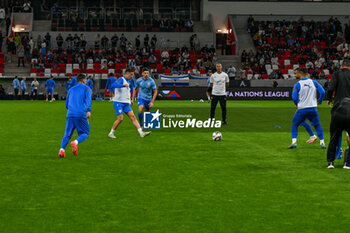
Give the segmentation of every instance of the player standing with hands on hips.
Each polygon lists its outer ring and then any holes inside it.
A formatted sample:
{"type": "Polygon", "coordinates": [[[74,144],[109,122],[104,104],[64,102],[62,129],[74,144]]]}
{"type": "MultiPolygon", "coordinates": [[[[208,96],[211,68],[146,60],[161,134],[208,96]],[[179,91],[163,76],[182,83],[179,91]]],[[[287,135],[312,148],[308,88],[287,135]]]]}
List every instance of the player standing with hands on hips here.
{"type": "Polygon", "coordinates": [[[76,157],[78,154],[78,145],[87,139],[89,135],[90,131],[88,119],[91,115],[91,98],[92,92],[90,88],[86,85],[87,79],[85,75],[81,74],[77,77],[78,84],[71,88],[68,93],[66,101],[67,115],[65,134],[63,138],[61,143],[61,147],[59,151],[59,157],[65,157],[65,149],[70,140],[73,133],[76,128],[78,134],[78,138],[71,142],[72,150],[73,153],[76,157]]]}
{"type": "MultiPolygon", "coordinates": [[[[328,98],[328,106],[331,107],[331,103],[333,102],[333,107],[331,111],[331,116],[330,133],[331,135],[327,153],[327,158],[328,164],[327,168],[332,169],[334,168],[334,162],[336,155],[336,149],[340,138],[344,129],[346,131],[350,134],[350,60],[345,58],[341,67],[340,71],[334,73],[331,80],[327,94],[328,98]],[[333,101],[333,93],[335,92],[335,96],[333,101]]],[[[343,169],[350,169],[350,162],[346,153],[344,158],[344,162],[343,169]]]]}
{"type": "Polygon", "coordinates": [[[211,109],[210,118],[213,119],[215,118],[215,110],[218,102],[220,102],[220,104],[222,112],[222,121],[223,125],[227,125],[226,114],[226,89],[228,88],[229,84],[229,79],[228,75],[224,72],[222,70],[222,66],[220,63],[216,64],[216,72],[210,76],[210,87],[212,88],[211,99],[211,109]]]}

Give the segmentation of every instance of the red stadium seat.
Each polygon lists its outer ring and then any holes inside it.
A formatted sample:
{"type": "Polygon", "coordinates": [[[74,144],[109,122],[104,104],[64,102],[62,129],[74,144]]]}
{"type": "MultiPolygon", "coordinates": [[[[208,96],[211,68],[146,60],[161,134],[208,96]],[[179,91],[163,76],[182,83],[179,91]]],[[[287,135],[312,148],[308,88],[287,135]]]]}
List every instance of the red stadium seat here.
{"type": "Polygon", "coordinates": [[[163,73],[163,68],[162,64],[157,64],[157,69],[158,73],[163,73]]]}

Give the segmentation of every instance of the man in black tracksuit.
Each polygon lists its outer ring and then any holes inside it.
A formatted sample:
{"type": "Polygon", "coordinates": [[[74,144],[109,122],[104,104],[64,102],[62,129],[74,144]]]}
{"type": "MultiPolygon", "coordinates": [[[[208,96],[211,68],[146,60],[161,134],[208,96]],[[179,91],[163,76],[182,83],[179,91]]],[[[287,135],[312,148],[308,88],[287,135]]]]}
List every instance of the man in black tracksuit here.
{"type": "MultiPolygon", "coordinates": [[[[330,133],[331,135],[327,153],[327,158],[328,164],[327,168],[334,168],[334,162],[336,154],[336,148],[343,130],[347,131],[350,135],[350,60],[345,58],[342,65],[340,71],[334,73],[331,80],[327,94],[328,96],[328,104],[331,108],[331,103],[333,102],[333,107],[331,111],[331,116],[330,133]],[[333,99],[333,93],[335,93],[334,97],[334,101],[333,99]]],[[[344,169],[350,169],[350,162],[348,156],[344,155],[344,169]]]]}

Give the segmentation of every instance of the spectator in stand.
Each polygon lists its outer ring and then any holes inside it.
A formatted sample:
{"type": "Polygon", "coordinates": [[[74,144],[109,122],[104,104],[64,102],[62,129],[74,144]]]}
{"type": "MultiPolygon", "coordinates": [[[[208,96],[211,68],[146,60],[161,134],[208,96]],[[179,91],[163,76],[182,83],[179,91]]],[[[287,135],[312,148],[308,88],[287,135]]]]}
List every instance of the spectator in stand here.
{"type": "Polygon", "coordinates": [[[156,35],[154,34],[152,38],[151,39],[151,47],[154,51],[156,49],[157,39],[156,35]]]}
{"type": "Polygon", "coordinates": [[[132,56],[133,52],[133,48],[131,42],[129,42],[127,48],[127,52],[128,56],[132,56]]]}
{"type": "Polygon", "coordinates": [[[67,37],[66,38],[67,47],[73,47],[73,38],[71,34],[69,33],[67,37]]]}
{"type": "Polygon", "coordinates": [[[102,49],[106,50],[108,48],[108,44],[109,40],[106,36],[107,35],[104,35],[101,40],[102,49]]]}
{"type": "Polygon", "coordinates": [[[23,67],[25,67],[24,60],[24,53],[25,55],[24,50],[24,48],[22,44],[20,44],[17,50],[18,62],[18,67],[20,67],[20,63],[22,62],[23,67]]]}
{"type": "Polygon", "coordinates": [[[111,45],[113,50],[115,50],[116,49],[118,45],[118,41],[119,39],[116,33],[112,36],[111,41],[111,45]]]}
{"type": "Polygon", "coordinates": [[[56,38],[56,42],[59,50],[61,51],[63,44],[64,39],[63,38],[61,35],[61,34],[60,32],[56,38]]]}
{"type": "Polygon", "coordinates": [[[75,32],[73,39],[73,46],[74,50],[77,50],[75,51],[79,50],[80,44],[80,38],[75,32]]]}
{"type": "Polygon", "coordinates": [[[120,47],[122,51],[125,51],[126,49],[127,41],[128,41],[124,34],[122,34],[120,38],[120,47]]]}
{"type": "Polygon", "coordinates": [[[16,100],[18,97],[18,95],[20,87],[20,81],[19,81],[17,76],[15,76],[15,77],[12,84],[14,89],[15,97],[16,100]]]}
{"type": "Polygon", "coordinates": [[[155,55],[153,54],[152,53],[148,60],[151,65],[154,64],[154,66],[157,62],[157,59],[155,55]]]}
{"type": "Polygon", "coordinates": [[[136,39],[135,37],[135,45],[136,49],[139,49],[140,47],[141,42],[140,35],[137,35],[136,39]]]}
{"type": "Polygon", "coordinates": [[[5,10],[3,6],[1,6],[0,9],[0,26],[2,26],[5,20],[5,16],[6,16],[5,10]]]}
{"type": "Polygon", "coordinates": [[[273,70],[270,75],[270,78],[273,79],[277,79],[278,77],[277,72],[274,70],[273,70]]]}
{"type": "Polygon", "coordinates": [[[100,49],[100,45],[101,41],[100,34],[97,34],[96,39],[95,37],[94,48],[96,50],[100,49]]]}
{"type": "Polygon", "coordinates": [[[144,47],[148,47],[149,45],[149,36],[147,33],[144,38],[144,47]]]}
{"type": "Polygon", "coordinates": [[[161,54],[162,61],[161,61],[164,67],[167,67],[169,64],[169,54],[167,50],[164,50],[161,54]]]}
{"type": "Polygon", "coordinates": [[[47,53],[46,42],[45,41],[46,40],[42,41],[41,46],[41,53],[44,57],[47,53]]]}
{"type": "MultiPolygon", "coordinates": [[[[227,75],[228,73],[229,78],[235,79],[236,75],[236,68],[231,64],[227,70],[227,75]]],[[[260,68],[259,69],[260,71],[260,68]]]]}
{"type": "Polygon", "coordinates": [[[5,21],[6,23],[6,29],[8,29],[9,28],[11,24],[11,20],[9,16],[10,15],[6,15],[5,21]]]}
{"type": "Polygon", "coordinates": [[[49,48],[51,47],[51,35],[49,33],[48,31],[44,38],[44,40],[46,43],[46,47],[49,48]]]}

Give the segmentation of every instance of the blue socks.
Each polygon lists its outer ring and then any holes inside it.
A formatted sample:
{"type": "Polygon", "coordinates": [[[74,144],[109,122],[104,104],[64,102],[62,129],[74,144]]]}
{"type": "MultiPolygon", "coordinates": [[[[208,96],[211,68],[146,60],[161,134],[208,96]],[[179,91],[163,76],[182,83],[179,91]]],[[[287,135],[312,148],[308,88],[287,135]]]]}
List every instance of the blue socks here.
{"type": "Polygon", "coordinates": [[[138,113],[139,122],[141,127],[143,127],[143,113],[138,113]]]}
{"type": "MultiPolygon", "coordinates": [[[[64,136],[61,143],[61,147],[59,148],[64,149],[65,149],[71,138],[70,136],[64,136]]],[[[86,140],[88,138],[88,134],[82,134],[78,136],[77,140],[79,144],[86,140]]]]}

